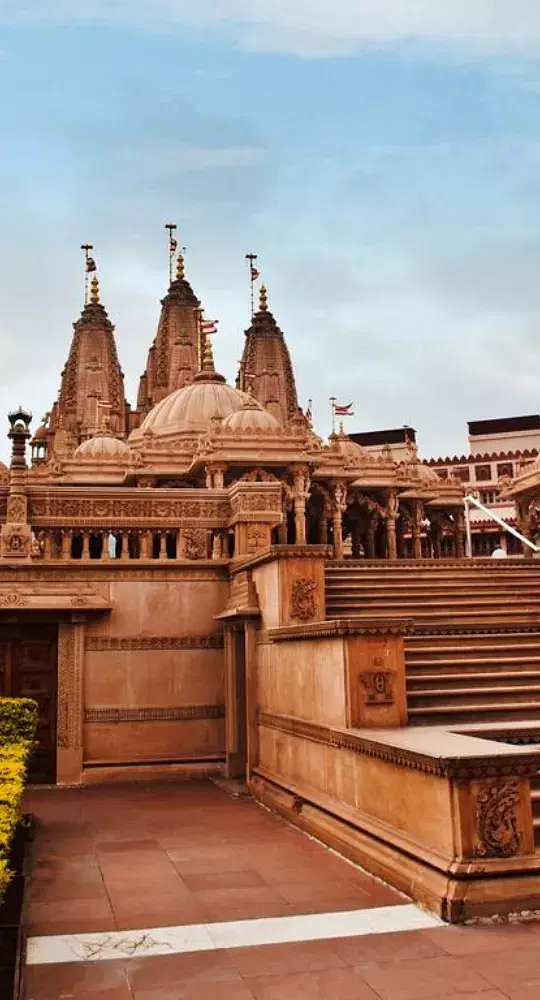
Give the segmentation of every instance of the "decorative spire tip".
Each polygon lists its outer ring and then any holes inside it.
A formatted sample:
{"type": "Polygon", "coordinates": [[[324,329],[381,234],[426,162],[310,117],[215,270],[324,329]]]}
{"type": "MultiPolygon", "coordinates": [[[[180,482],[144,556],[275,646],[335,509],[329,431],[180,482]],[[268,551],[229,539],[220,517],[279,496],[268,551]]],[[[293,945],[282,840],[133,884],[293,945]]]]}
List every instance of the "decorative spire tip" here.
{"type": "Polygon", "coordinates": [[[259,307],[260,311],[265,312],[268,310],[268,303],[267,290],[265,285],[263,284],[260,289],[259,302],[259,307]]]}
{"type": "Polygon", "coordinates": [[[96,276],[91,280],[91,289],[90,300],[92,304],[100,304],[99,286],[99,282],[96,276]]]}
{"type": "Polygon", "coordinates": [[[184,280],[185,276],[185,265],[183,253],[179,253],[177,261],[176,276],[176,280],[184,280]]]}
{"type": "Polygon", "coordinates": [[[203,359],[202,370],[206,372],[214,372],[215,370],[214,366],[213,351],[212,347],[211,340],[207,337],[205,341],[203,353],[203,359]]]}

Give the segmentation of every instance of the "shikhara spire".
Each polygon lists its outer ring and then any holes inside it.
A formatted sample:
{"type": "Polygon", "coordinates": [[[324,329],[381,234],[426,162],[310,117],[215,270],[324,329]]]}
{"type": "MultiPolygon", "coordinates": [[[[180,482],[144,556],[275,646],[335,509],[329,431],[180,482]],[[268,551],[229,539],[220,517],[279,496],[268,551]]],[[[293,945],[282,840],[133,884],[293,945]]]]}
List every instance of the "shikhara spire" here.
{"type": "MultiPolygon", "coordinates": [[[[199,369],[200,303],[185,275],[184,247],[178,252],[177,240],[171,233],[169,247],[170,284],[166,295],[162,301],[162,308],[156,335],[149,351],[145,370],[140,379],[137,403],[137,408],[143,416],[158,402],[174,390],[191,384],[199,369]]],[[[177,227],[170,222],[166,228],[173,232],[177,227]]]]}
{"type": "Polygon", "coordinates": [[[85,281],[85,304],[80,317],[73,325],[73,335],[67,362],[62,372],[59,396],[52,408],[48,431],[49,455],[69,456],[81,442],[99,432],[104,406],[110,414],[110,426],[114,433],[123,437],[129,433],[129,407],[125,398],[123,373],[118,358],[113,326],[101,301],[95,261],[88,253],[94,248],[87,243],[82,248],[85,252],[85,275],[93,274],[89,293],[87,277],[85,281]]]}
{"type": "Polygon", "coordinates": [[[298,412],[298,401],[293,367],[285,338],[268,306],[268,298],[266,286],[262,284],[259,295],[259,307],[246,334],[246,338],[237,381],[237,387],[252,394],[284,427],[298,412]]]}

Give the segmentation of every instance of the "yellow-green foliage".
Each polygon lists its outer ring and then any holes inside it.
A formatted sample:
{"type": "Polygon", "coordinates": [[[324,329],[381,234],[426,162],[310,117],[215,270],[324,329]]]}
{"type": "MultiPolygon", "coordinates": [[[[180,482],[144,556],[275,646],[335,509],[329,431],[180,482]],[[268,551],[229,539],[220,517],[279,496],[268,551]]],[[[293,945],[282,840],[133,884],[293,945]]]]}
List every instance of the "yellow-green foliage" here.
{"type": "Polygon", "coordinates": [[[11,877],[8,864],[12,840],[20,820],[27,768],[31,756],[37,721],[37,704],[29,699],[0,699],[0,902],[11,877]]]}
{"type": "Polygon", "coordinates": [[[34,700],[26,698],[0,698],[0,746],[9,743],[13,743],[26,740],[30,741],[34,739],[38,718],[38,706],[34,700]]]}

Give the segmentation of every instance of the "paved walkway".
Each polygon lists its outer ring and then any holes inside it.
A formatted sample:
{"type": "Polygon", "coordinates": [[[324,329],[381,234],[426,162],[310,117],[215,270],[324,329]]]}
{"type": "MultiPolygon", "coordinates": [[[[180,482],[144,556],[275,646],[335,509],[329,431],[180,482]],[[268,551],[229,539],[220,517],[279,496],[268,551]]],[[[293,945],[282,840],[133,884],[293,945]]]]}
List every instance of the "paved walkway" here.
{"type": "Polygon", "coordinates": [[[540,924],[479,929],[451,929],[413,906],[411,902],[246,799],[234,799],[211,783],[188,784],[155,784],[69,790],[39,790],[29,793],[27,807],[39,817],[30,917],[26,1000],[270,1000],[484,1000],[540,1000],[540,924]]]}

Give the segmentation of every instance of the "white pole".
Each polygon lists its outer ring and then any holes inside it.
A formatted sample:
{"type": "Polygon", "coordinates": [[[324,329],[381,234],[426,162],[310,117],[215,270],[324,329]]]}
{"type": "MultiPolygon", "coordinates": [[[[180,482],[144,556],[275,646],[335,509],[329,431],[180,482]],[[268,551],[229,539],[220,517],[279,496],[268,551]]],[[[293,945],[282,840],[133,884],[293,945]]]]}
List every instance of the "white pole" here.
{"type": "Polygon", "coordinates": [[[475,497],[468,495],[465,499],[466,503],[472,503],[480,510],[498,524],[506,531],[518,538],[521,542],[533,550],[533,551],[540,552],[540,548],[503,520],[496,515],[489,509],[479,502],[475,497]]]}

